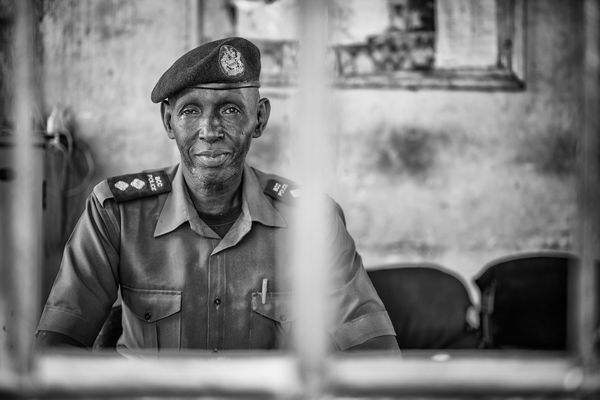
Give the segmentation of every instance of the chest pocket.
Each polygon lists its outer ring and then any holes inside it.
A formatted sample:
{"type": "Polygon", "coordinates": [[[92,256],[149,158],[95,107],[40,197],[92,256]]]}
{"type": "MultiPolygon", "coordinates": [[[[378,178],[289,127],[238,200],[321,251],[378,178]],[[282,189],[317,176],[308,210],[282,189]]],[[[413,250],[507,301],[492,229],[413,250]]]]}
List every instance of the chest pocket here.
{"type": "Polygon", "coordinates": [[[271,292],[267,294],[263,305],[261,293],[256,292],[252,293],[251,304],[252,313],[251,317],[250,340],[251,348],[258,349],[287,349],[291,345],[290,340],[290,336],[293,320],[295,319],[290,316],[291,293],[271,292]]]}
{"type": "Polygon", "coordinates": [[[167,290],[136,289],[122,286],[121,291],[123,302],[123,336],[119,343],[127,348],[136,349],[142,348],[151,349],[179,349],[181,333],[181,291],[167,290]]]}

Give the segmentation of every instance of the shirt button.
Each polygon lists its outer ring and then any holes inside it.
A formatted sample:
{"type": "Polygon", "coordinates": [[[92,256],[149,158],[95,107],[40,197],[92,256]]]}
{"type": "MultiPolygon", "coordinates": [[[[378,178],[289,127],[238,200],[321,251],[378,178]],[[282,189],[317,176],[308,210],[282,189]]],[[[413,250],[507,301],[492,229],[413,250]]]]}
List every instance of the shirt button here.
{"type": "Polygon", "coordinates": [[[152,316],[151,315],[149,312],[145,314],[144,317],[146,321],[150,320],[152,316]]]}
{"type": "Polygon", "coordinates": [[[217,307],[218,306],[221,304],[221,299],[218,297],[214,299],[214,303],[217,307]]]}

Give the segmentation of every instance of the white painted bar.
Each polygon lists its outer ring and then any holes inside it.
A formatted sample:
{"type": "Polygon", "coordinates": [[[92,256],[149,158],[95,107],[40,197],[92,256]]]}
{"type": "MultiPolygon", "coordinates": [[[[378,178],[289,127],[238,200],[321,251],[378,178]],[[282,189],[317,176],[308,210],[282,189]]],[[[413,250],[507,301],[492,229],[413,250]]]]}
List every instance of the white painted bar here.
{"type": "MultiPolygon", "coordinates": [[[[292,354],[250,353],[211,356],[195,353],[184,356],[171,355],[152,359],[129,359],[121,357],[94,357],[87,355],[45,355],[39,357],[37,370],[29,379],[18,382],[0,378],[0,397],[16,393],[42,398],[51,396],[62,398],[98,395],[109,397],[141,395],[152,396],[198,396],[284,398],[306,397],[304,382],[297,374],[296,361],[292,354]]],[[[597,373],[594,380],[584,381],[582,368],[573,360],[557,355],[545,355],[538,353],[513,353],[509,356],[498,353],[472,351],[439,353],[433,358],[429,355],[413,355],[409,352],[402,358],[387,354],[340,355],[331,361],[328,380],[323,390],[326,396],[358,396],[363,397],[398,396],[507,395],[600,393],[600,377],[597,373]]]]}
{"type": "Polygon", "coordinates": [[[332,153],[329,143],[330,134],[329,91],[326,67],[327,33],[327,2],[320,0],[305,0],[298,3],[299,14],[298,19],[300,38],[298,89],[295,100],[297,112],[292,121],[292,158],[294,175],[301,185],[301,194],[297,210],[294,237],[294,260],[291,286],[293,290],[293,313],[296,317],[294,329],[294,341],[300,375],[304,386],[304,398],[319,398],[323,388],[327,360],[329,316],[327,289],[326,242],[325,232],[326,214],[323,194],[330,179],[332,153]]]}
{"type": "Polygon", "coordinates": [[[600,269],[600,163],[600,119],[598,112],[600,105],[600,6],[596,0],[584,0],[581,5],[583,16],[583,64],[582,89],[583,93],[580,132],[578,183],[579,235],[578,239],[580,263],[573,286],[575,295],[574,302],[575,307],[571,308],[575,342],[584,368],[588,371],[598,368],[599,358],[597,343],[600,323],[597,319],[600,288],[595,287],[600,269]]]}
{"type": "Polygon", "coordinates": [[[384,357],[341,358],[335,363],[329,382],[332,392],[341,395],[364,396],[387,395],[449,396],[458,395],[505,395],[552,394],[579,393],[581,391],[598,393],[600,382],[598,378],[595,385],[588,381],[584,384],[584,371],[575,361],[565,357],[555,356],[543,356],[522,352],[506,356],[499,353],[485,355],[484,351],[479,352],[473,351],[466,354],[440,353],[432,358],[413,358],[407,357],[403,359],[384,357]]]}
{"type": "Polygon", "coordinates": [[[148,396],[179,395],[183,396],[198,395],[222,396],[271,397],[281,398],[297,396],[301,393],[301,386],[297,378],[296,360],[290,356],[276,355],[272,353],[251,353],[253,356],[233,355],[228,356],[191,352],[193,356],[171,355],[143,358],[127,358],[119,356],[110,356],[69,353],[38,356],[36,371],[28,379],[17,381],[0,379],[0,399],[4,395],[14,393],[38,397],[78,397],[86,395],[100,395],[104,397],[141,395],[148,396]]]}
{"type": "Polygon", "coordinates": [[[14,139],[14,150],[12,160],[12,168],[16,173],[9,199],[9,214],[8,219],[11,233],[4,244],[6,251],[4,263],[6,270],[0,278],[3,282],[0,303],[6,316],[6,342],[0,346],[1,356],[0,369],[8,374],[26,374],[31,370],[33,359],[33,334],[38,316],[38,275],[41,262],[42,236],[42,200],[41,195],[43,153],[35,150],[35,146],[40,146],[42,139],[34,130],[33,122],[35,106],[33,83],[35,77],[34,68],[36,64],[34,54],[34,13],[32,0],[15,1],[16,18],[14,33],[14,110],[15,114],[14,139]]]}

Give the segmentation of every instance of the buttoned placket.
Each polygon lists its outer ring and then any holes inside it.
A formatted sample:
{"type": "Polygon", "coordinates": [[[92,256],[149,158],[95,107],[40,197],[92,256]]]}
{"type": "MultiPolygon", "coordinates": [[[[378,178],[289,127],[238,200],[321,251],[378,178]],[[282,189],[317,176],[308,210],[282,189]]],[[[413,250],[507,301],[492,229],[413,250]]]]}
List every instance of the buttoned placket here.
{"type": "Polygon", "coordinates": [[[237,220],[223,239],[219,242],[209,258],[208,275],[208,310],[207,314],[208,318],[207,325],[207,348],[216,352],[223,348],[226,318],[227,311],[234,305],[229,303],[233,300],[228,297],[226,292],[227,288],[227,249],[233,247],[250,231],[251,225],[250,217],[243,211],[237,220]]]}
{"type": "Polygon", "coordinates": [[[225,254],[221,252],[210,256],[209,261],[207,282],[208,286],[207,317],[207,348],[217,351],[223,348],[223,336],[225,312],[228,304],[223,301],[225,299],[226,281],[225,254]]]}

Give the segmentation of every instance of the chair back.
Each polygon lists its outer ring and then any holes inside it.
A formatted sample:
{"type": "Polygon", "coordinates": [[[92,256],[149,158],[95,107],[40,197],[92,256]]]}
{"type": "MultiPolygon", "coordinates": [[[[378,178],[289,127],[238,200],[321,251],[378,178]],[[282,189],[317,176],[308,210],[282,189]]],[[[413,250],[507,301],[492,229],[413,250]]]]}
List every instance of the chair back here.
{"type": "Polygon", "coordinates": [[[401,263],[368,269],[368,273],[374,286],[386,308],[396,331],[398,343],[401,349],[477,348],[479,341],[477,327],[468,322],[467,314],[473,306],[467,290],[462,281],[450,271],[436,264],[422,263],[401,263]]]}
{"type": "Polygon", "coordinates": [[[481,311],[482,341],[485,348],[513,348],[551,350],[565,350],[567,345],[567,326],[568,268],[577,260],[572,254],[561,252],[541,252],[517,254],[495,260],[487,264],[475,281],[481,293],[481,311]]]}

